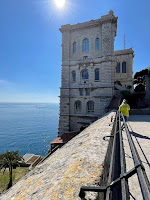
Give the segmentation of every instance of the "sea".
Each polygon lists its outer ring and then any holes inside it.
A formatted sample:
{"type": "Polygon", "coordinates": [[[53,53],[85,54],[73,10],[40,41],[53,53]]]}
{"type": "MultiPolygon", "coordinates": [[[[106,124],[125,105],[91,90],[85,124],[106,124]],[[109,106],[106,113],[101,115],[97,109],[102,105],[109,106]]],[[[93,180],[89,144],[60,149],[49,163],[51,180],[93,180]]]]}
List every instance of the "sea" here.
{"type": "Polygon", "coordinates": [[[50,142],[57,138],[58,126],[59,108],[59,104],[45,103],[0,103],[0,154],[4,153],[7,151],[15,151],[20,150],[20,155],[24,155],[28,153],[45,156],[50,148],[50,142]]]}

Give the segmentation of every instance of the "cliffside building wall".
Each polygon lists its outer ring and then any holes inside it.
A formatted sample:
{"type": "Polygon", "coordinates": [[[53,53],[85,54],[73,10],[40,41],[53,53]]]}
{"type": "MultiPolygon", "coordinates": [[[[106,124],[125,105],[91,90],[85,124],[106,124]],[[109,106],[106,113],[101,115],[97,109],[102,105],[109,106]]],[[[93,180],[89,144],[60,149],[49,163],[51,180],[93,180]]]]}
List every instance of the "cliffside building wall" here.
{"type": "Polygon", "coordinates": [[[109,104],[114,94],[114,83],[117,81],[122,82],[122,86],[132,86],[132,77],[133,49],[127,49],[114,52],[114,41],[117,29],[117,18],[111,10],[108,14],[103,16],[99,19],[73,25],[68,24],[60,27],[60,30],[62,34],[62,72],[61,77],[60,100],[60,113],[58,134],[59,136],[66,132],[75,131],[79,131],[82,126],[86,126],[90,124],[100,116],[104,114],[106,108],[109,104]],[[120,72],[119,70],[118,63],[120,63],[120,72]]]}

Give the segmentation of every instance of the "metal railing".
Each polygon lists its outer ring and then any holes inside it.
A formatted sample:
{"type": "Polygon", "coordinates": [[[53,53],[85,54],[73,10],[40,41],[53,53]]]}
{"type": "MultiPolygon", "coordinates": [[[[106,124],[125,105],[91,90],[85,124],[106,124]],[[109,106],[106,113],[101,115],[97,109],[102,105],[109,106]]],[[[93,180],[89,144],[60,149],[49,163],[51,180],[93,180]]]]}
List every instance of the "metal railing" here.
{"type": "Polygon", "coordinates": [[[145,169],[142,163],[136,148],[129,131],[128,127],[122,114],[118,110],[113,124],[113,133],[114,134],[109,137],[113,137],[112,153],[110,161],[109,174],[107,180],[107,184],[104,186],[91,187],[89,186],[82,186],[80,190],[79,196],[81,199],[85,199],[85,191],[96,192],[98,192],[98,199],[100,200],[104,199],[105,200],[129,200],[130,198],[129,188],[128,184],[128,180],[132,175],[137,174],[143,200],[150,200],[150,184],[146,174],[145,169]],[[131,152],[134,164],[134,166],[130,171],[126,172],[125,152],[124,148],[122,132],[123,127],[124,127],[126,135],[127,135],[128,142],[131,152]],[[123,120],[123,124],[121,128],[121,120],[123,120]],[[101,194],[103,193],[103,199],[101,195],[101,194]]]}

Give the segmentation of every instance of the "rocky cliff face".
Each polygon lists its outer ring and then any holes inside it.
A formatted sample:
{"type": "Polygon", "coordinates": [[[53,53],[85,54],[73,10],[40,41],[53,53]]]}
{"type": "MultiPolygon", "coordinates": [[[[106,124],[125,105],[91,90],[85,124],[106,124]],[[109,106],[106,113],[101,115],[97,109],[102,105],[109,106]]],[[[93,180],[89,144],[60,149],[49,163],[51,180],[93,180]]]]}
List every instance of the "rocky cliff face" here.
{"type": "MultiPolygon", "coordinates": [[[[0,197],[1,200],[27,200],[32,199],[36,200],[40,199],[45,200],[73,200],[80,199],[78,196],[81,186],[91,185],[89,186],[95,185],[99,182],[101,173],[103,169],[103,164],[105,157],[108,145],[108,141],[103,141],[103,136],[110,135],[112,127],[110,125],[111,117],[115,113],[111,112],[95,122],[66,144],[60,149],[59,149],[41,164],[24,177],[5,194],[0,197]]],[[[88,192],[86,198],[95,199],[96,194],[88,192]]]]}

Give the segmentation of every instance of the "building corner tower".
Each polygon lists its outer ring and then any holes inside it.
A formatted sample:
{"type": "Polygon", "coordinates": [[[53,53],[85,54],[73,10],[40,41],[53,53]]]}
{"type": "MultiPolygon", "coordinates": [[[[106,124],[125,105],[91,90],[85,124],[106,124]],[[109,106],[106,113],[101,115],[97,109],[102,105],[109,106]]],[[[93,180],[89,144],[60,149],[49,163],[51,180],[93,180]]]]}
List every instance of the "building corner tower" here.
{"type": "Polygon", "coordinates": [[[66,132],[75,131],[79,131],[82,126],[86,126],[93,122],[100,116],[104,113],[104,109],[108,106],[113,95],[114,79],[113,72],[113,68],[114,63],[113,59],[114,55],[114,37],[116,36],[117,22],[117,17],[114,16],[113,11],[110,11],[108,14],[103,16],[99,19],[73,25],[68,24],[63,26],[61,26],[60,30],[62,34],[62,68],[61,77],[60,100],[60,110],[59,127],[58,134],[59,136],[66,132]]]}
{"type": "Polygon", "coordinates": [[[109,105],[115,92],[115,84],[118,80],[124,84],[126,83],[125,80],[128,80],[128,85],[132,86],[132,72],[133,50],[129,49],[124,50],[114,51],[114,41],[117,29],[117,17],[115,17],[112,9],[108,14],[103,16],[99,19],[73,25],[68,24],[61,26],[60,30],[62,34],[62,68],[61,77],[60,100],[60,108],[59,127],[58,134],[60,137],[63,133],[75,131],[80,131],[81,127],[87,126],[104,114],[105,110],[109,105]]]}

